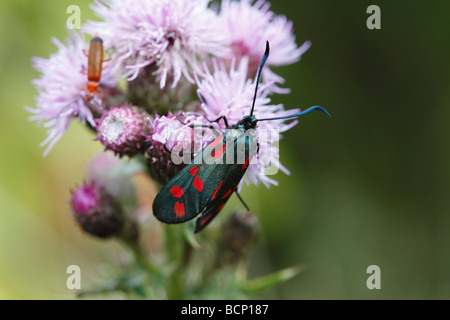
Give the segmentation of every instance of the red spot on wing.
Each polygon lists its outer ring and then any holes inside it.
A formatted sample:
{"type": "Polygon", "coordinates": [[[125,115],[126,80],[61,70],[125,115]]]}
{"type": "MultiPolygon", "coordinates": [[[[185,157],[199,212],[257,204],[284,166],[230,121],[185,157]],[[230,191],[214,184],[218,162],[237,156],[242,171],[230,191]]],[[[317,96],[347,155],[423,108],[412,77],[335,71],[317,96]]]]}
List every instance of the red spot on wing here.
{"type": "Polygon", "coordinates": [[[203,190],[204,185],[200,178],[199,177],[195,177],[193,183],[195,188],[200,192],[203,190]]]}
{"type": "Polygon", "coordinates": [[[223,179],[219,184],[215,191],[214,192],[211,198],[211,200],[215,200],[213,199],[215,198],[217,193],[220,188],[222,183],[223,183],[223,179]]]}
{"type": "Polygon", "coordinates": [[[193,166],[195,167],[192,167],[189,171],[192,176],[195,176],[196,175],[198,171],[198,167],[197,166],[193,166]]]}
{"type": "Polygon", "coordinates": [[[218,208],[216,211],[217,212],[221,211],[225,204],[226,203],[222,203],[218,208]]]}
{"type": "Polygon", "coordinates": [[[185,207],[184,203],[178,202],[178,200],[175,204],[174,209],[175,214],[177,218],[179,218],[184,217],[185,213],[185,207]]]}
{"type": "Polygon", "coordinates": [[[213,148],[219,143],[223,140],[223,135],[221,135],[212,142],[210,143],[208,147],[211,148],[213,148]]]}
{"type": "Polygon", "coordinates": [[[170,189],[170,193],[171,193],[173,197],[178,198],[180,198],[183,194],[183,189],[175,185],[176,186],[174,186],[170,189]]]}
{"type": "Polygon", "coordinates": [[[205,224],[212,216],[212,214],[209,215],[202,220],[200,224],[201,225],[205,224]]]}
{"type": "Polygon", "coordinates": [[[226,191],[228,192],[221,198],[223,199],[227,198],[232,192],[231,188],[230,190],[226,191]]]}
{"type": "Polygon", "coordinates": [[[214,159],[217,159],[223,156],[224,153],[226,148],[226,144],[224,143],[221,145],[216,147],[212,152],[212,154],[211,154],[214,159]]]}
{"type": "Polygon", "coordinates": [[[250,156],[249,159],[248,157],[245,163],[242,168],[242,170],[245,170],[249,164],[250,160],[250,156]]]}

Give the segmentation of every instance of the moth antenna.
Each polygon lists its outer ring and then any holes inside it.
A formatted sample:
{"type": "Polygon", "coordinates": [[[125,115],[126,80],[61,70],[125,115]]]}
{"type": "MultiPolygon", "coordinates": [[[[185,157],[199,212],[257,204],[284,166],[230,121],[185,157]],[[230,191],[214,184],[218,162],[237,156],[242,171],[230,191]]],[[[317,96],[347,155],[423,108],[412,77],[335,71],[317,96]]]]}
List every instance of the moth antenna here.
{"type": "Polygon", "coordinates": [[[329,117],[331,117],[331,116],[327,111],[327,110],[322,107],[318,106],[313,106],[301,112],[286,116],[280,117],[269,118],[261,119],[256,119],[256,121],[257,121],[276,120],[292,118],[301,116],[316,110],[320,111],[324,113],[329,117]]]}
{"type": "Polygon", "coordinates": [[[268,41],[266,41],[266,47],[265,52],[261,61],[258,71],[257,75],[257,79],[255,87],[255,91],[253,99],[251,111],[250,115],[253,115],[257,93],[258,87],[260,80],[262,69],[264,65],[268,58],[270,50],[268,41]]]}

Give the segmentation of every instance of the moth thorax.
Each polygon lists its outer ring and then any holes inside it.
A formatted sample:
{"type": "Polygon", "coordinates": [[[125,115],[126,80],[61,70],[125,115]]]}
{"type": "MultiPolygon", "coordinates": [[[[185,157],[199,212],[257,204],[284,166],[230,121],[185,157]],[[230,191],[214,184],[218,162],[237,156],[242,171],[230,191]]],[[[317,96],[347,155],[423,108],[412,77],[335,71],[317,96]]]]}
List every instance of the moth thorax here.
{"type": "Polygon", "coordinates": [[[248,115],[246,116],[238,122],[237,127],[243,128],[244,130],[255,129],[257,125],[257,120],[255,116],[251,115],[248,115]]]}
{"type": "Polygon", "coordinates": [[[243,128],[235,128],[237,129],[227,130],[226,137],[226,141],[227,149],[226,159],[227,163],[240,164],[245,164],[255,154],[257,147],[257,140],[255,130],[253,129],[244,130],[243,128]]]}

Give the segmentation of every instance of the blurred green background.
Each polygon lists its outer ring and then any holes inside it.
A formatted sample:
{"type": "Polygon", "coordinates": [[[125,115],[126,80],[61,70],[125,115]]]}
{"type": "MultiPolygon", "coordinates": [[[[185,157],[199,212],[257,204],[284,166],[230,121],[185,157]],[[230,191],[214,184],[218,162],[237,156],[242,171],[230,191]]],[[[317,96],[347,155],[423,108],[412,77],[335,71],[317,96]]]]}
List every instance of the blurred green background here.
{"type": "MultiPolygon", "coordinates": [[[[298,44],[311,39],[313,46],[297,64],[275,70],[286,78],[286,86],[292,88],[292,94],[273,98],[288,108],[318,105],[326,107],[333,117],[329,120],[319,113],[305,116],[297,127],[286,133],[281,145],[281,160],[291,171],[290,177],[280,173],[275,177],[281,184],[269,190],[263,187],[245,187],[243,195],[253,211],[261,218],[262,234],[250,257],[251,276],[256,276],[297,264],[306,265],[306,270],[276,290],[272,297],[284,299],[450,299],[450,293],[450,152],[450,128],[447,124],[450,114],[450,18],[450,1],[279,1],[272,1],[272,10],[293,20],[298,44]],[[366,7],[376,3],[381,9],[381,30],[368,30],[366,7]],[[378,265],[381,269],[381,290],[368,290],[366,286],[368,265],[378,265]]],[[[2,150],[0,161],[0,299],[72,298],[72,293],[66,289],[66,267],[71,264],[80,265],[86,286],[120,250],[118,244],[94,240],[82,234],[68,213],[69,189],[82,181],[87,163],[91,156],[102,148],[79,123],[74,123],[45,159],[39,144],[46,136],[45,130],[28,121],[24,105],[34,106],[35,87],[29,82],[39,74],[31,67],[31,56],[47,57],[57,50],[49,40],[52,36],[65,40],[66,8],[73,3],[81,6],[82,22],[94,17],[86,1],[56,1],[9,0],[0,2],[0,135],[2,150]]],[[[228,212],[239,204],[232,203],[228,212]]]]}

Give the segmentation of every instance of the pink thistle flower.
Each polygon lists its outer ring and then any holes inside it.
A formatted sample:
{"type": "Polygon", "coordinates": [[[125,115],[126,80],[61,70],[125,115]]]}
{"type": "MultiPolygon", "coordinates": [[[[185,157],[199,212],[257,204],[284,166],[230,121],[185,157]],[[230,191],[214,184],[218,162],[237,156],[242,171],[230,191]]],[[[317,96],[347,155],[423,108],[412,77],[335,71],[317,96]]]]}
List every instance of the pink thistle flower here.
{"type": "MultiPolygon", "coordinates": [[[[44,127],[47,128],[47,138],[41,143],[41,147],[48,145],[43,155],[46,156],[54,145],[65,133],[73,119],[77,118],[84,124],[95,126],[94,117],[91,111],[90,105],[85,98],[87,93],[82,89],[86,87],[87,79],[86,75],[81,72],[87,70],[87,59],[82,50],[87,49],[88,45],[81,34],[70,33],[70,40],[68,46],[66,46],[56,39],[51,40],[59,50],[48,59],[33,57],[33,65],[41,74],[40,78],[33,80],[39,94],[36,98],[36,109],[25,105],[25,109],[34,114],[28,118],[32,121],[44,122],[44,127]]],[[[102,86],[111,87],[115,86],[116,80],[110,71],[107,67],[102,73],[102,77],[100,82],[102,86]]]]}
{"type": "Polygon", "coordinates": [[[190,163],[194,156],[193,151],[200,151],[209,143],[214,140],[215,136],[212,131],[201,128],[193,128],[187,124],[183,124],[180,120],[184,122],[197,124],[201,123],[204,119],[200,114],[192,112],[189,113],[179,112],[175,115],[169,112],[168,116],[160,116],[156,115],[154,120],[151,121],[152,133],[147,138],[151,146],[147,150],[148,162],[147,160],[149,170],[153,177],[163,184],[167,183],[170,179],[178,173],[186,164],[190,163]]]}
{"type": "Polygon", "coordinates": [[[124,155],[132,156],[145,150],[146,141],[146,137],[151,131],[149,119],[149,115],[141,108],[129,105],[125,105],[122,107],[113,108],[110,110],[104,112],[101,118],[96,120],[97,124],[95,127],[98,133],[97,139],[104,145],[106,150],[111,150],[117,155],[121,157],[124,155]]]}
{"type": "Polygon", "coordinates": [[[135,79],[143,68],[149,66],[159,82],[161,88],[165,87],[167,81],[171,79],[174,88],[182,76],[192,82],[191,71],[198,71],[202,61],[212,55],[221,55],[225,48],[221,39],[217,23],[217,14],[208,8],[209,0],[107,0],[101,1],[97,0],[92,8],[98,17],[105,21],[99,22],[89,21],[86,30],[99,33],[107,45],[115,50],[114,58],[117,62],[116,66],[120,72],[131,80],[135,79]]]}
{"type": "MultiPolygon", "coordinates": [[[[298,61],[303,53],[308,50],[311,45],[309,41],[305,42],[302,46],[298,47],[295,41],[295,37],[293,33],[293,24],[284,15],[276,15],[269,9],[271,4],[263,0],[243,0],[239,1],[223,0],[220,9],[219,17],[222,27],[222,31],[231,50],[229,58],[235,57],[239,60],[246,55],[249,59],[249,76],[252,77],[256,74],[261,58],[264,52],[265,41],[269,41],[272,51],[270,56],[263,71],[263,80],[266,82],[284,83],[284,79],[274,73],[269,67],[288,65],[298,61]]],[[[283,89],[279,88],[274,85],[272,89],[278,93],[288,93],[290,89],[283,89]]]]}
{"type": "MultiPolygon", "coordinates": [[[[236,70],[233,62],[229,72],[224,64],[213,61],[213,74],[205,67],[205,76],[201,79],[196,77],[198,92],[204,112],[210,120],[225,116],[230,126],[234,125],[246,115],[250,114],[255,88],[255,82],[247,78],[248,70],[248,57],[243,57],[236,70]]],[[[244,182],[257,184],[262,183],[268,187],[272,184],[277,185],[276,181],[268,177],[268,174],[274,174],[278,169],[287,174],[291,173],[279,162],[279,152],[278,143],[281,137],[281,133],[288,130],[297,124],[297,120],[287,123],[287,119],[258,122],[256,133],[259,144],[259,157],[253,158],[244,176],[244,182]],[[271,169],[269,173],[266,168],[271,169]]],[[[273,105],[268,96],[271,92],[272,83],[267,83],[260,86],[256,97],[254,115],[259,119],[287,116],[300,111],[299,109],[284,110],[283,104],[273,105]]],[[[226,127],[223,121],[219,121],[217,124],[222,132],[226,132],[226,127]]],[[[241,180],[240,189],[242,184],[241,180]]]]}

